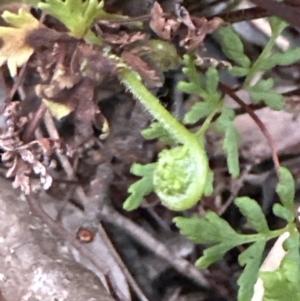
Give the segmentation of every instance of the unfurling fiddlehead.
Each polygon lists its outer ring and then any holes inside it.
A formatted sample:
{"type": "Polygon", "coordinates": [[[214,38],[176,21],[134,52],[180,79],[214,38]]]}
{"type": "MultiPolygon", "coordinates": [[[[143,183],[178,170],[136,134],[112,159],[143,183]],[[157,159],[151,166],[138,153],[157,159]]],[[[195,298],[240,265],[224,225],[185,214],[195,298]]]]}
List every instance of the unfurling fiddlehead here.
{"type": "MultiPolygon", "coordinates": [[[[172,210],[179,211],[188,209],[195,205],[202,196],[206,182],[208,171],[208,161],[207,156],[197,136],[190,132],[180,123],[161,105],[159,101],[142,83],[138,75],[133,71],[127,67],[122,67],[119,73],[119,79],[132,94],[135,98],[139,100],[151,114],[160,124],[164,130],[168,132],[173,141],[179,145],[170,150],[165,150],[160,153],[158,162],[155,166],[153,173],[153,182],[146,185],[152,185],[154,191],[158,195],[165,206],[172,210]]],[[[134,209],[139,205],[142,200],[141,193],[137,193],[141,200],[137,203],[135,199],[135,205],[130,204],[130,196],[124,205],[126,209],[134,209]]],[[[137,187],[136,190],[145,190],[145,187],[137,187]]]]}

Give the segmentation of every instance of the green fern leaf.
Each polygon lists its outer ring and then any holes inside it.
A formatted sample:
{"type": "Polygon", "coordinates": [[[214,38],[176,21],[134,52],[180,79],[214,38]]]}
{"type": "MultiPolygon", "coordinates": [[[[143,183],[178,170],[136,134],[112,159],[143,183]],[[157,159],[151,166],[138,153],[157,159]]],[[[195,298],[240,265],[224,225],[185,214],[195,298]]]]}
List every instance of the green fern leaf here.
{"type": "Polygon", "coordinates": [[[287,66],[293,64],[298,61],[300,60],[300,48],[295,48],[287,50],[283,53],[276,53],[271,55],[267,58],[264,60],[262,60],[257,68],[262,71],[266,71],[271,69],[278,65],[281,66],[287,66]]]}
{"type": "Polygon", "coordinates": [[[40,2],[38,5],[39,8],[47,12],[51,15],[56,18],[64,24],[76,38],[83,38],[88,32],[97,15],[99,14],[99,11],[103,11],[104,2],[102,0],[99,4],[99,0],[64,0],[66,1],[58,0],[46,0],[46,2],[40,2]]]}
{"type": "Polygon", "coordinates": [[[281,263],[279,268],[275,271],[269,272],[261,272],[260,275],[264,283],[264,301],[271,301],[294,300],[300,300],[300,289],[299,291],[300,275],[299,271],[300,269],[300,255],[299,257],[300,238],[299,233],[295,231],[286,241],[284,245],[287,252],[281,263]]]}
{"type": "Polygon", "coordinates": [[[241,266],[245,266],[244,270],[238,280],[238,284],[240,287],[238,294],[238,301],[251,301],[254,291],[254,286],[257,280],[259,269],[261,264],[263,251],[264,251],[266,242],[263,240],[258,240],[246,250],[241,254],[240,254],[238,259],[241,266]]]}
{"type": "Polygon", "coordinates": [[[256,201],[253,200],[248,197],[240,197],[235,200],[235,203],[238,207],[241,212],[247,219],[247,221],[251,227],[255,229],[256,231],[261,233],[265,233],[270,231],[264,214],[261,208],[256,201]]]}
{"type": "Polygon", "coordinates": [[[217,261],[222,259],[227,252],[233,247],[232,244],[221,243],[209,248],[205,249],[203,253],[203,256],[198,259],[195,264],[199,268],[204,269],[208,268],[211,264],[217,261]]]}
{"type": "Polygon", "coordinates": [[[240,37],[234,30],[231,26],[226,26],[228,27],[223,27],[219,29],[218,33],[218,37],[219,37],[222,49],[226,56],[234,61],[244,68],[246,68],[250,67],[251,63],[249,59],[244,53],[244,47],[242,41],[240,37]]]}
{"type": "Polygon", "coordinates": [[[287,168],[281,167],[279,170],[280,176],[280,180],[276,188],[276,192],[277,192],[283,205],[288,209],[292,211],[294,211],[294,207],[295,189],[295,182],[291,173],[287,168]]]}
{"type": "Polygon", "coordinates": [[[180,229],[180,233],[186,236],[190,239],[197,243],[208,244],[212,244],[222,242],[227,240],[233,242],[234,238],[238,236],[236,232],[226,221],[219,217],[216,213],[212,212],[208,212],[203,218],[193,218],[175,217],[173,220],[178,228],[180,229]]]}
{"type": "Polygon", "coordinates": [[[273,209],[274,216],[275,215],[281,218],[286,220],[289,223],[293,222],[295,218],[295,211],[290,209],[288,209],[280,204],[275,204],[272,209],[273,209]]]}
{"type": "Polygon", "coordinates": [[[239,161],[239,154],[238,152],[240,137],[238,132],[232,123],[226,129],[225,133],[225,137],[223,143],[223,148],[224,150],[227,154],[227,163],[230,174],[234,177],[238,176],[240,172],[239,161]]]}
{"type": "Polygon", "coordinates": [[[149,140],[154,139],[159,139],[163,142],[170,145],[174,145],[178,143],[172,138],[172,137],[168,131],[158,122],[153,122],[150,126],[150,127],[145,129],[142,131],[142,135],[147,139],[149,140]]]}
{"type": "Polygon", "coordinates": [[[240,67],[236,66],[233,67],[229,70],[230,74],[236,77],[243,77],[247,76],[250,70],[249,68],[240,67]]]}
{"type": "Polygon", "coordinates": [[[153,176],[154,170],[157,165],[156,163],[152,163],[152,164],[143,165],[139,164],[133,164],[130,171],[137,176],[142,176],[142,179],[139,180],[133,184],[129,187],[128,191],[131,195],[127,198],[123,205],[123,209],[130,211],[135,209],[139,207],[142,202],[144,197],[153,191],[153,176]]]}
{"type": "Polygon", "coordinates": [[[201,119],[210,115],[215,109],[215,104],[208,102],[199,102],[192,106],[192,107],[190,111],[185,114],[183,121],[186,124],[191,124],[195,123],[201,119]]]}

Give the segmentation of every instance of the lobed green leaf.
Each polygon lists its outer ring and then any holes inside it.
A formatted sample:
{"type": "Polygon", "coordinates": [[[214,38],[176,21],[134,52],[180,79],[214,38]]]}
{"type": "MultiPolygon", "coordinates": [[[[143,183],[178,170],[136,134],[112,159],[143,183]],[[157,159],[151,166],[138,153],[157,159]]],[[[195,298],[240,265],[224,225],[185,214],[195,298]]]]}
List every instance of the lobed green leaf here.
{"type": "Polygon", "coordinates": [[[204,92],[203,87],[203,83],[196,68],[194,60],[192,56],[190,55],[184,55],[183,58],[183,62],[185,66],[183,69],[183,73],[187,75],[189,79],[189,82],[185,82],[183,81],[179,82],[177,87],[182,91],[191,94],[201,94],[204,92]]]}
{"type": "Polygon", "coordinates": [[[214,174],[213,170],[209,169],[208,170],[206,184],[204,191],[204,195],[207,196],[211,195],[213,193],[214,189],[213,185],[214,179],[214,174]]]}
{"type": "Polygon", "coordinates": [[[183,122],[186,124],[191,124],[195,123],[201,119],[208,116],[214,111],[216,106],[212,103],[208,102],[197,102],[197,103],[193,105],[189,112],[186,113],[184,117],[183,122]]]}
{"type": "MultiPolygon", "coordinates": [[[[217,92],[217,95],[219,95],[218,88],[219,80],[219,76],[218,71],[214,68],[212,67],[208,69],[209,70],[205,73],[206,79],[206,92],[210,95],[215,95],[217,92]]],[[[220,98],[219,96],[218,98],[220,98]]]]}
{"type": "Polygon", "coordinates": [[[232,227],[228,223],[228,222],[219,217],[216,213],[212,212],[208,212],[204,217],[200,218],[193,218],[175,217],[173,220],[178,228],[179,228],[181,233],[186,236],[190,239],[197,243],[209,244],[213,244],[225,241],[233,241],[238,239],[238,235],[232,227]]]}
{"type": "Polygon", "coordinates": [[[261,206],[254,200],[248,197],[240,197],[235,200],[235,203],[241,212],[246,218],[248,223],[258,232],[261,233],[265,233],[270,231],[264,214],[262,211],[261,206]]]}
{"type": "Polygon", "coordinates": [[[258,70],[265,71],[269,70],[273,68],[278,65],[283,66],[291,65],[300,60],[300,49],[299,47],[297,48],[290,49],[282,53],[276,53],[271,55],[266,59],[260,62],[259,67],[258,65],[258,70]]]}
{"type": "Polygon", "coordinates": [[[280,204],[275,204],[272,209],[273,209],[273,213],[277,216],[283,219],[284,219],[289,223],[293,222],[295,218],[295,214],[294,210],[289,209],[285,207],[280,204]]]}
{"type": "Polygon", "coordinates": [[[231,26],[226,26],[228,27],[223,27],[219,29],[218,33],[218,37],[219,37],[222,49],[226,56],[245,68],[248,68],[251,64],[250,60],[249,59],[244,53],[244,47],[242,41],[240,37],[234,30],[231,26]]]}
{"type": "Polygon", "coordinates": [[[217,120],[215,124],[216,130],[220,132],[224,132],[227,127],[231,124],[235,117],[235,113],[234,110],[227,108],[225,108],[222,112],[220,116],[217,120]]]}
{"type": "Polygon", "coordinates": [[[265,80],[263,79],[261,80],[250,88],[251,91],[255,91],[266,92],[273,88],[274,84],[274,79],[272,78],[270,78],[265,80]]]}
{"type": "Polygon", "coordinates": [[[130,171],[137,176],[142,176],[142,179],[139,180],[133,184],[129,187],[128,191],[131,195],[127,198],[123,205],[123,208],[128,211],[134,210],[140,206],[142,202],[144,197],[153,191],[153,174],[157,164],[155,163],[144,165],[139,164],[135,163],[137,164],[133,164],[130,171]]]}
{"type": "Polygon", "coordinates": [[[230,243],[222,243],[211,247],[204,250],[203,255],[196,262],[196,266],[202,269],[206,269],[207,268],[213,263],[223,258],[226,253],[231,249],[233,248],[232,244],[230,243]]]}
{"type": "Polygon", "coordinates": [[[250,70],[249,68],[240,67],[236,66],[233,67],[229,70],[230,74],[236,77],[243,77],[247,76],[250,70]]]}
{"type": "Polygon", "coordinates": [[[176,144],[176,142],[172,137],[168,131],[158,122],[153,122],[150,126],[150,127],[145,129],[141,132],[144,138],[151,140],[152,139],[159,139],[163,142],[170,145],[175,144],[176,144]]]}
{"type": "Polygon", "coordinates": [[[269,18],[269,20],[270,24],[273,35],[277,35],[281,33],[288,25],[289,24],[285,21],[277,17],[273,16],[269,18]]]}
{"type": "Polygon", "coordinates": [[[258,103],[261,101],[262,101],[269,107],[274,110],[282,110],[284,107],[283,96],[280,94],[276,92],[266,92],[252,91],[250,88],[249,92],[252,99],[254,103],[258,103]]]}
{"type": "MultiPolygon", "coordinates": [[[[100,12],[104,13],[103,7],[105,2],[96,0],[64,0],[66,1],[58,0],[47,0],[44,2],[40,2],[38,5],[39,8],[56,18],[60,21],[70,30],[71,34],[77,38],[83,38],[87,33],[89,38],[93,38],[96,42],[96,37],[90,29],[90,27],[99,13],[100,12]]],[[[100,42],[99,38],[98,40],[99,44],[100,42]]]]}
{"type": "Polygon", "coordinates": [[[289,300],[300,300],[300,289],[299,291],[300,275],[299,271],[300,269],[300,255],[299,257],[300,238],[299,233],[295,231],[286,241],[284,244],[284,246],[287,252],[281,263],[279,268],[275,271],[269,272],[261,272],[260,275],[264,283],[264,301],[278,301],[287,300],[287,295],[289,300]]]}
{"type": "Polygon", "coordinates": [[[232,123],[228,125],[225,131],[225,137],[223,141],[223,148],[224,150],[227,154],[227,163],[229,171],[229,172],[233,177],[237,177],[238,176],[240,172],[239,161],[239,152],[238,152],[240,137],[238,132],[232,123]]]}
{"type": "Polygon", "coordinates": [[[276,188],[276,192],[277,192],[284,207],[288,209],[293,211],[294,209],[295,188],[295,183],[293,177],[291,173],[287,168],[283,167],[282,166],[279,170],[280,177],[279,182],[276,188]]]}
{"type": "Polygon", "coordinates": [[[257,280],[260,267],[262,259],[263,251],[264,251],[266,242],[263,240],[258,240],[244,251],[242,254],[240,254],[238,259],[241,266],[245,266],[244,270],[238,280],[238,284],[240,288],[238,294],[238,301],[251,301],[254,291],[254,286],[257,280]]]}

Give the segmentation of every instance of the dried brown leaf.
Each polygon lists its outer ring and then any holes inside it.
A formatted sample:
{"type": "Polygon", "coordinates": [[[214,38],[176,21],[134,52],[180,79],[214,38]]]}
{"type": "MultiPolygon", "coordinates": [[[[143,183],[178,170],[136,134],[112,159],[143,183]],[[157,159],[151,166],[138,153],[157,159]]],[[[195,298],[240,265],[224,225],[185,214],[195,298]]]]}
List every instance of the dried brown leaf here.
{"type": "Polygon", "coordinates": [[[87,77],[91,79],[95,80],[99,83],[101,81],[105,78],[111,75],[116,73],[116,68],[115,64],[101,53],[101,52],[95,49],[88,45],[82,44],[78,47],[77,55],[73,58],[74,64],[73,69],[75,73],[78,72],[84,77],[87,77]]]}
{"type": "Polygon", "coordinates": [[[39,27],[39,21],[36,19],[28,12],[21,7],[17,15],[7,11],[2,14],[3,19],[8,23],[12,25],[12,27],[0,27],[0,35],[2,44],[0,48],[0,67],[6,62],[10,73],[12,77],[16,76],[17,72],[17,68],[23,65],[27,62],[34,51],[35,50],[26,43],[26,37],[29,32],[39,27]]]}
{"type": "Polygon", "coordinates": [[[143,60],[137,55],[133,54],[132,52],[124,51],[121,55],[122,59],[128,64],[135,70],[138,72],[149,88],[161,87],[163,83],[162,79],[154,69],[152,68],[143,60]]]}
{"type": "Polygon", "coordinates": [[[181,5],[178,3],[179,4],[175,4],[175,12],[180,21],[187,26],[189,30],[194,31],[196,29],[194,24],[193,23],[189,13],[186,8],[181,5]]]}
{"type": "Polygon", "coordinates": [[[189,29],[188,32],[187,36],[183,39],[181,40],[180,45],[181,46],[185,47],[189,52],[193,52],[195,51],[202,45],[205,38],[207,34],[211,34],[212,33],[217,29],[225,23],[222,19],[216,17],[209,21],[205,18],[203,17],[201,18],[193,18],[193,19],[196,29],[194,30],[189,29]]]}
{"type": "Polygon", "coordinates": [[[45,27],[41,27],[33,30],[28,33],[25,40],[28,45],[38,51],[42,48],[44,48],[42,49],[48,48],[52,49],[54,44],[57,43],[66,43],[73,47],[78,43],[78,40],[63,32],[59,32],[55,30],[45,27]]]}
{"type": "Polygon", "coordinates": [[[30,194],[31,190],[30,184],[30,180],[29,176],[31,172],[31,169],[29,165],[25,162],[18,156],[16,156],[14,160],[13,166],[7,171],[6,177],[10,177],[15,176],[15,178],[12,184],[13,187],[16,188],[20,187],[22,191],[26,194],[30,194]]]}
{"type": "Polygon", "coordinates": [[[120,45],[123,47],[137,41],[141,41],[146,39],[147,37],[148,36],[144,33],[140,32],[130,33],[128,33],[124,31],[122,31],[117,34],[105,33],[104,32],[101,36],[105,42],[116,45],[120,45]]]}
{"type": "Polygon", "coordinates": [[[172,20],[174,19],[164,17],[164,13],[162,9],[162,8],[158,2],[155,2],[152,8],[150,13],[151,17],[150,26],[153,31],[160,37],[163,39],[167,40],[171,40],[174,34],[177,30],[179,28],[180,24],[181,23],[176,20],[172,20]]]}

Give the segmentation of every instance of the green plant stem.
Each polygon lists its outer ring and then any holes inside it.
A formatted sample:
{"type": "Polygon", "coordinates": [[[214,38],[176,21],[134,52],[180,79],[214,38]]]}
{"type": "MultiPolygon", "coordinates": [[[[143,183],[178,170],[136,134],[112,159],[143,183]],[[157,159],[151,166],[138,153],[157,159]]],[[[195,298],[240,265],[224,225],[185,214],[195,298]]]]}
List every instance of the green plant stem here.
{"type": "MultiPolygon", "coordinates": [[[[293,232],[295,229],[295,225],[296,224],[293,223],[289,224],[285,227],[284,228],[272,231],[269,232],[265,234],[265,240],[267,241],[280,236],[281,235],[286,232],[293,232]]],[[[240,242],[239,240],[239,245],[242,244],[252,243],[257,241],[261,239],[262,233],[257,233],[259,234],[251,234],[246,236],[246,237],[242,235],[241,238],[240,242]]]]}
{"type": "Polygon", "coordinates": [[[249,87],[251,84],[251,82],[256,73],[259,72],[259,68],[261,64],[261,62],[267,59],[267,58],[270,54],[278,36],[281,34],[282,30],[279,31],[273,34],[262,52],[258,58],[252,66],[246,78],[242,88],[245,89],[249,88],[249,87]]]}
{"type": "MultiPolygon", "coordinates": [[[[161,105],[159,101],[142,83],[138,74],[126,66],[122,66],[118,74],[120,80],[136,99],[140,101],[155,119],[167,130],[174,140],[183,145],[188,151],[189,162],[186,168],[192,174],[190,183],[184,194],[169,196],[162,198],[160,191],[156,191],[164,204],[173,210],[184,210],[191,207],[199,200],[203,193],[206,181],[208,170],[208,158],[202,146],[199,142],[197,136],[190,132],[179,122],[161,105]]],[[[170,164],[178,164],[175,157],[174,159],[170,154],[170,164]]],[[[174,175],[174,178],[181,176],[179,175],[174,175]]]]}
{"type": "Polygon", "coordinates": [[[207,130],[209,127],[212,121],[216,114],[220,113],[220,108],[216,108],[205,120],[201,127],[195,134],[198,138],[201,138],[207,130]]]}
{"type": "MultiPolygon", "coordinates": [[[[137,99],[143,104],[153,117],[155,117],[163,126],[173,137],[176,141],[182,144],[190,147],[194,147],[199,151],[199,144],[197,138],[170,114],[160,103],[159,99],[154,96],[143,84],[136,73],[128,68],[124,68],[119,74],[119,79],[133,95],[137,99]]],[[[203,149],[201,148],[200,152],[203,152],[203,149]]]]}

